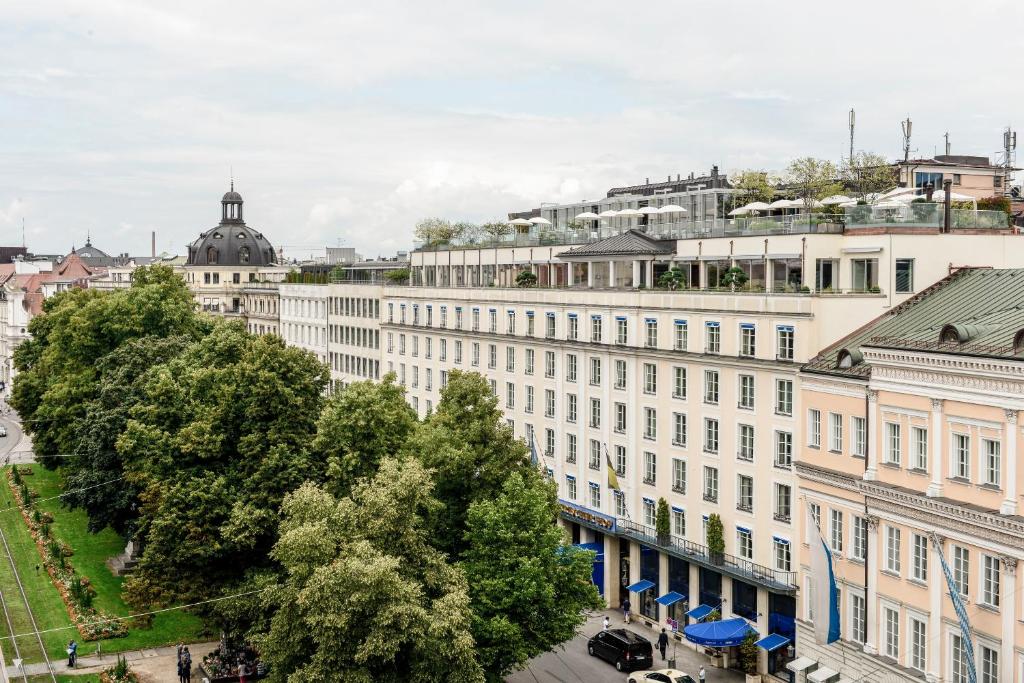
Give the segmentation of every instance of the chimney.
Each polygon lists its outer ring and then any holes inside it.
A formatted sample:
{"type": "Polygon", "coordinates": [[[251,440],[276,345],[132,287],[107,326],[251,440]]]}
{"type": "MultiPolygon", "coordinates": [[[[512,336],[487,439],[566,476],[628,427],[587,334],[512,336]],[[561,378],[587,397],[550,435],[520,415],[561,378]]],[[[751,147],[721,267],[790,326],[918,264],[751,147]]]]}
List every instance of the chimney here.
{"type": "Polygon", "coordinates": [[[677,182],[681,180],[681,174],[677,174],[676,180],[677,182]]]}
{"type": "Polygon", "coordinates": [[[151,256],[155,258],[156,256],[156,234],[155,230],[151,232],[151,256]]]}
{"type": "Polygon", "coordinates": [[[670,173],[667,177],[667,182],[671,182],[671,176],[670,173]]]}
{"type": "Polygon", "coordinates": [[[650,183],[649,177],[645,178],[645,184],[649,185],[650,183]]]}
{"type": "Polygon", "coordinates": [[[713,165],[711,171],[711,178],[714,180],[718,178],[719,174],[719,170],[717,165],[713,165]]]}

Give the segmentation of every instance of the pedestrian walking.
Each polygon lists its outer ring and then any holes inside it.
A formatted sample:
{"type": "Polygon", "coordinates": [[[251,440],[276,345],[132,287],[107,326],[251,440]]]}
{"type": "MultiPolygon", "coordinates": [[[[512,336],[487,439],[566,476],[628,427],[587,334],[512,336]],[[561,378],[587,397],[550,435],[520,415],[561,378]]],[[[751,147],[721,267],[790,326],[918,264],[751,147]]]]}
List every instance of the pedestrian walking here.
{"type": "Polygon", "coordinates": [[[182,652],[181,661],[181,674],[182,678],[181,683],[190,683],[191,679],[192,665],[191,655],[188,647],[184,647],[182,652]]]}
{"type": "Polygon", "coordinates": [[[700,683],[705,683],[706,679],[706,672],[704,666],[702,665],[699,670],[698,674],[698,678],[700,683]]]}
{"type": "Polygon", "coordinates": [[[630,622],[630,614],[631,604],[628,597],[622,601],[622,607],[624,618],[624,622],[629,625],[630,622]]]}
{"type": "Polygon", "coordinates": [[[68,667],[72,668],[75,666],[77,658],[77,645],[76,641],[72,639],[68,644],[67,648],[68,662],[68,667]]]}
{"type": "Polygon", "coordinates": [[[660,650],[663,660],[666,660],[666,656],[669,639],[665,628],[662,628],[657,643],[658,649],[660,650]]]}
{"type": "Polygon", "coordinates": [[[183,666],[183,662],[180,656],[177,660],[176,666],[176,670],[178,678],[178,683],[184,683],[183,666]]]}
{"type": "Polygon", "coordinates": [[[239,666],[238,671],[239,683],[247,683],[247,676],[249,675],[249,671],[247,666],[244,660],[239,666]]]}
{"type": "Polygon", "coordinates": [[[609,618],[606,614],[603,619],[603,630],[607,631],[609,629],[610,625],[610,620],[609,618]]]}

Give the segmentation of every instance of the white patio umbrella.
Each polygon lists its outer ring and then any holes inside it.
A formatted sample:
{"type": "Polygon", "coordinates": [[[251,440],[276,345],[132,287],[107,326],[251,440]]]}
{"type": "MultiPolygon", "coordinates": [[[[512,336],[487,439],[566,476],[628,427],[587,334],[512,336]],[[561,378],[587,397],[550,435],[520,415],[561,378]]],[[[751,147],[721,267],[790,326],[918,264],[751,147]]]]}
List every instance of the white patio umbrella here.
{"type": "Polygon", "coordinates": [[[657,212],[663,214],[680,213],[687,213],[687,211],[684,207],[674,204],[671,204],[660,207],[657,212]]]}
{"type": "Polygon", "coordinates": [[[621,210],[617,214],[618,216],[627,217],[633,217],[645,215],[642,211],[636,209],[630,208],[626,208],[621,210]]]}
{"type": "Polygon", "coordinates": [[[509,225],[518,226],[529,226],[533,224],[529,220],[521,218],[517,218],[509,221],[508,222],[509,225]]]}
{"type": "Polygon", "coordinates": [[[730,216],[736,216],[749,214],[754,210],[750,208],[750,205],[743,205],[745,206],[738,207],[734,209],[727,214],[730,216]]]}
{"type": "Polygon", "coordinates": [[[885,209],[898,209],[903,208],[906,206],[905,202],[892,198],[884,199],[872,205],[876,208],[885,209]]]}
{"type": "Polygon", "coordinates": [[[847,202],[851,201],[851,198],[843,195],[832,195],[821,200],[820,204],[827,205],[838,205],[847,202]]]}
{"type": "Polygon", "coordinates": [[[783,199],[779,199],[767,205],[766,208],[770,210],[774,210],[792,208],[790,200],[783,199]]]}
{"type": "Polygon", "coordinates": [[[619,212],[612,210],[606,210],[601,212],[598,216],[600,218],[608,219],[616,217],[619,215],[619,212]]]}
{"type": "MultiPolygon", "coordinates": [[[[803,199],[794,199],[787,203],[788,204],[786,208],[804,209],[807,205],[803,199]]],[[[810,208],[819,208],[823,206],[823,203],[813,199],[810,203],[810,208]]]]}
{"type": "Polygon", "coordinates": [[[551,221],[542,217],[531,217],[528,222],[534,225],[544,225],[548,226],[552,225],[551,221]]]}
{"type": "Polygon", "coordinates": [[[745,208],[749,211],[762,211],[770,209],[770,205],[764,202],[754,202],[747,204],[745,208]]]}
{"type": "Polygon", "coordinates": [[[583,212],[575,216],[575,220],[595,220],[600,219],[598,215],[592,212],[583,212]]]}
{"type": "Polygon", "coordinates": [[[647,215],[655,215],[661,212],[659,210],[657,207],[649,206],[641,207],[637,210],[642,214],[647,215]]]}

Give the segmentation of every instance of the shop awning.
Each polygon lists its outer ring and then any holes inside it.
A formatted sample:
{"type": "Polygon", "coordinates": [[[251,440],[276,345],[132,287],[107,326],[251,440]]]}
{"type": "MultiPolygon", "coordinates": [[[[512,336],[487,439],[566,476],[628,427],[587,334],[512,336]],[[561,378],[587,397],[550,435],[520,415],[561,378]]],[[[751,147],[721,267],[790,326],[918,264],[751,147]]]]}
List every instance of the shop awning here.
{"type": "Polygon", "coordinates": [[[838,676],[838,672],[827,667],[821,667],[807,675],[807,680],[813,683],[824,683],[833,677],[838,676]]]}
{"type": "Polygon", "coordinates": [[[751,631],[756,633],[744,618],[734,618],[722,621],[704,622],[687,626],[683,629],[684,637],[690,642],[711,647],[730,647],[740,645],[751,631]]]}
{"type": "Polygon", "coordinates": [[[701,604],[687,612],[686,616],[699,620],[704,618],[710,614],[715,609],[707,605],[701,604]]]}
{"type": "Polygon", "coordinates": [[[777,634],[771,634],[755,642],[755,645],[764,649],[769,652],[771,652],[789,643],[791,641],[784,636],[777,634]]]}
{"type": "Polygon", "coordinates": [[[627,590],[630,592],[640,593],[648,590],[654,587],[654,583],[648,580],[642,580],[628,586],[627,590]]]}
{"type": "Polygon", "coordinates": [[[802,656],[786,664],[786,668],[790,671],[798,673],[818,664],[815,660],[802,656]]]}
{"type": "Polygon", "coordinates": [[[673,591],[656,598],[655,602],[665,606],[669,606],[685,599],[685,596],[673,591]]]}

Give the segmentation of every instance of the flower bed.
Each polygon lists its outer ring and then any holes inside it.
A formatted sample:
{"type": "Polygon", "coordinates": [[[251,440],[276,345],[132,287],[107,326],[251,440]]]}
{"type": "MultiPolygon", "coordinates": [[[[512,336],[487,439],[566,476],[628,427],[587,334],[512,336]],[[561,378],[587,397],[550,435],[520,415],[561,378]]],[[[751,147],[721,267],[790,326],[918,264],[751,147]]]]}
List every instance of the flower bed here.
{"type": "Polygon", "coordinates": [[[33,495],[21,478],[24,473],[10,469],[7,474],[8,482],[17,505],[34,541],[43,565],[66,606],[69,616],[84,640],[88,641],[125,636],[128,632],[127,625],[121,620],[109,616],[94,608],[91,603],[96,594],[87,577],[79,576],[67,561],[72,554],[70,547],[63,541],[55,537],[51,529],[52,516],[34,507],[32,501],[33,495]]]}

